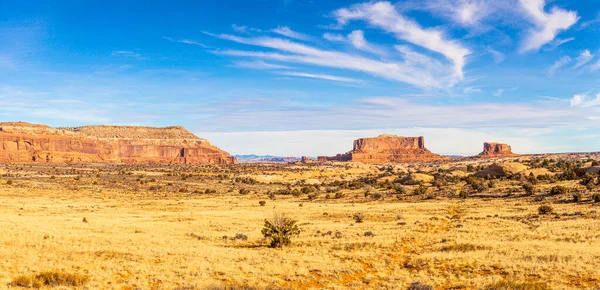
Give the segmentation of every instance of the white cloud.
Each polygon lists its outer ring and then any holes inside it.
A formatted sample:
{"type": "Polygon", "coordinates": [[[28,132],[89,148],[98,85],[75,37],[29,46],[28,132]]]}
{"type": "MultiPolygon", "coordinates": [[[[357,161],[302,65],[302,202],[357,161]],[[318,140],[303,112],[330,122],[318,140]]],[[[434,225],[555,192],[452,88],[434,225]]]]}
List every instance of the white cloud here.
{"type": "Polygon", "coordinates": [[[451,68],[445,66],[425,56],[414,53],[404,55],[404,62],[383,61],[336,51],[324,50],[282,39],[265,37],[255,38],[245,38],[229,35],[218,35],[218,37],[240,43],[276,49],[286,53],[244,51],[234,50],[216,51],[216,53],[234,56],[267,59],[274,61],[298,63],[364,72],[379,77],[391,80],[403,82],[422,88],[443,88],[454,85],[455,78],[452,74],[451,68]]]}
{"type": "Polygon", "coordinates": [[[423,1],[420,7],[416,7],[417,9],[422,8],[449,19],[458,24],[464,27],[475,27],[481,24],[482,20],[488,17],[492,12],[496,11],[496,2],[485,0],[426,0],[428,1],[423,1]]]}
{"type": "Polygon", "coordinates": [[[382,56],[388,55],[387,54],[384,49],[376,45],[370,43],[365,39],[363,30],[355,30],[346,36],[346,37],[339,34],[327,33],[323,33],[323,38],[329,41],[336,42],[342,42],[351,44],[355,48],[359,50],[371,53],[382,56]]]}
{"type": "Polygon", "coordinates": [[[254,61],[240,61],[235,63],[236,67],[242,68],[253,69],[270,69],[268,70],[275,69],[289,69],[292,67],[277,64],[267,63],[261,60],[258,60],[254,61]]]}
{"type": "Polygon", "coordinates": [[[311,38],[310,37],[304,34],[296,32],[290,29],[289,27],[285,26],[281,27],[281,26],[271,30],[271,32],[272,32],[291,38],[301,40],[308,40],[311,38]]]}
{"type": "Polygon", "coordinates": [[[398,39],[406,41],[441,54],[453,63],[455,75],[461,80],[464,75],[462,70],[466,62],[465,57],[471,53],[470,50],[464,47],[456,41],[448,39],[442,30],[422,28],[419,24],[405,17],[397,12],[392,4],[388,2],[369,3],[357,4],[350,7],[337,10],[334,14],[339,24],[344,25],[353,20],[363,20],[374,26],[394,34],[398,39]]]}
{"type": "Polygon", "coordinates": [[[555,62],[553,66],[548,70],[548,76],[551,77],[561,68],[565,66],[571,62],[572,60],[570,57],[566,56],[564,56],[555,62]]]}
{"type": "Polygon", "coordinates": [[[248,28],[247,26],[239,26],[235,24],[232,24],[232,29],[237,32],[242,33],[243,33],[247,32],[248,28]]]}
{"type": "Polygon", "coordinates": [[[529,30],[520,50],[522,52],[537,50],[554,39],[558,33],[569,28],[575,24],[579,18],[576,12],[572,11],[567,11],[557,7],[553,7],[550,11],[550,13],[546,13],[544,10],[546,4],[544,0],[518,0],[521,7],[528,16],[527,20],[536,26],[529,30]]]}
{"type": "Polygon", "coordinates": [[[576,69],[588,63],[592,60],[594,56],[590,53],[590,51],[586,49],[574,60],[576,60],[576,64],[573,67],[573,69],[576,69]]]}
{"type": "Polygon", "coordinates": [[[570,100],[570,102],[571,106],[575,107],[579,106],[580,107],[592,107],[599,106],[600,104],[600,93],[596,95],[593,99],[589,100],[589,96],[588,95],[584,93],[585,94],[577,94],[573,96],[570,100]]]}
{"type": "Polygon", "coordinates": [[[139,59],[144,59],[144,57],[139,53],[132,51],[119,50],[117,51],[112,51],[111,56],[116,56],[129,57],[139,59]]]}
{"type": "Polygon", "coordinates": [[[276,74],[278,74],[284,76],[289,76],[298,77],[309,78],[326,80],[339,82],[354,83],[362,83],[362,81],[357,79],[352,78],[335,76],[331,75],[323,74],[316,74],[297,72],[280,72],[276,74]]]}
{"type": "Polygon", "coordinates": [[[328,33],[324,33],[323,36],[323,38],[329,41],[340,42],[344,42],[347,40],[346,37],[343,36],[339,34],[328,33]]]}

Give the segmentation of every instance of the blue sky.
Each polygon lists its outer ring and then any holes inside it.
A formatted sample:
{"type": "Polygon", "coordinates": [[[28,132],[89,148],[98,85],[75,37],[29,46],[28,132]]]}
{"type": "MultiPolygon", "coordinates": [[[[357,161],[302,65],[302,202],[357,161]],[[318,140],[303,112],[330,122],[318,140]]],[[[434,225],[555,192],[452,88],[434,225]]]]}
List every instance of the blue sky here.
{"type": "Polygon", "coordinates": [[[0,0],[0,121],[20,120],[57,126],[101,124],[145,125],[154,126],[182,125],[224,149],[237,154],[310,155],[332,154],[349,151],[353,139],[388,133],[425,136],[428,149],[443,154],[477,154],[485,141],[509,142],[520,153],[600,150],[600,5],[599,1],[487,0],[410,0],[397,2],[375,1],[367,2],[288,0],[224,1],[52,1],[0,0]]]}

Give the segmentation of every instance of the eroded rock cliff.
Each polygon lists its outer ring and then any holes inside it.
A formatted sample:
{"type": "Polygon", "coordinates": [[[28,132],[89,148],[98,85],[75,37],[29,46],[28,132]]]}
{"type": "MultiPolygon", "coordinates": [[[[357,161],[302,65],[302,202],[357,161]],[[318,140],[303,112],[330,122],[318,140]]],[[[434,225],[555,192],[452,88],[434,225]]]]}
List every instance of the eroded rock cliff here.
{"type": "Polygon", "coordinates": [[[53,128],[48,126],[21,122],[12,122],[8,123],[0,123],[0,162],[96,162],[162,164],[234,164],[238,161],[228,153],[219,149],[206,140],[199,138],[182,127],[168,127],[162,128],[131,126],[89,126],[69,128],[53,128]]]}
{"type": "Polygon", "coordinates": [[[425,146],[424,137],[404,137],[387,134],[372,138],[362,138],[354,141],[354,145],[352,150],[344,154],[340,154],[331,157],[323,156],[318,156],[318,161],[349,161],[378,164],[396,162],[407,162],[424,161],[445,160],[449,158],[432,153],[425,146]]]}
{"type": "Polygon", "coordinates": [[[519,155],[513,153],[510,145],[502,143],[492,142],[485,142],[483,147],[483,151],[475,157],[484,158],[493,158],[512,157],[519,155]]]}

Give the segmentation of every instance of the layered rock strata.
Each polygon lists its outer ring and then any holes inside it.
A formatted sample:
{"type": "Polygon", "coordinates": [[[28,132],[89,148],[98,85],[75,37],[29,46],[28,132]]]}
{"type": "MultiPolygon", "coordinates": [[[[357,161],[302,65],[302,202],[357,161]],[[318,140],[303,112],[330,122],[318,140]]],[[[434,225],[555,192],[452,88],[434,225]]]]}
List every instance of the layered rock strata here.
{"type": "Polygon", "coordinates": [[[482,158],[493,158],[512,157],[519,156],[513,153],[510,145],[502,143],[492,142],[485,142],[483,147],[483,151],[475,157],[482,158]]]}
{"type": "Polygon", "coordinates": [[[167,127],[163,128],[132,126],[90,126],[67,128],[53,128],[48,126],[21,122],[11,122],[9,123],[0,123],[0,162],[56,162],[60,163],[79,162],[102,162],[134,164],[234,164],[238,161],[228,153],[211,144],[206,140],[199,138],[182,127],[167,127]]]}
{"type": "Polygon", "coordinates": [[[398,162],[410,162],[425,161],[446,160],[449,158],[432,153],[425,146],[424,137],[404,137],[387,134],[372,138],[362,138],[354,141],[353,149],[347,153],[329,157],[327,156],[319,156],[317,161],[346,161],[378,164],[398,162]]]}

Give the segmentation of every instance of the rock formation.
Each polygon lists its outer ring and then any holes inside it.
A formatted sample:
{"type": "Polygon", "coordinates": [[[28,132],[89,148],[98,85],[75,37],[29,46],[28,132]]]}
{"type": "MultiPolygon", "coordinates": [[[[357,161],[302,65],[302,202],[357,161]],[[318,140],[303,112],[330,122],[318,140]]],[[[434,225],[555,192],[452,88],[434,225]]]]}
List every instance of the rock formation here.
{"type": "Polygon", "coordinates": [[[161,128],[133,126],[89,126],[69,128],[54,128],[44,125],[33,124],[21,122],[0,123],[0,162],[105,162],[133,164],[137,163],[146,164],[236,164],[237,160],[207,141],[196,136],[182,127],[177,126],[161,128]]]}
{"type": "Polygon", "coordinates": [[[310,157],[304,156],[302,156],[300,161],[302,164],[306,164],[313,163],[313,161],[310,157]]]}
{"type": "Polygon", "coordinates": [[[425,146],[423,137],[403,137],[389,134],[385,134],[374,138],[362,138],[354,141],[353,150],[346,153],[330,157],[324,156],[319,156],[317,161],[347,161],[369,163],[378,164],[396,162],[431,161],[438,160],[447,160],[448,158],[430,152],[425,146]]]}
{"type": "Polygon", "coordinates": [[[484,142],[483,152],[475,157],[482,158],[493,158],[512,157],[519,156],[511,151],[511,146],[507,144],[500,143],[494,142],[484,142]]]}

